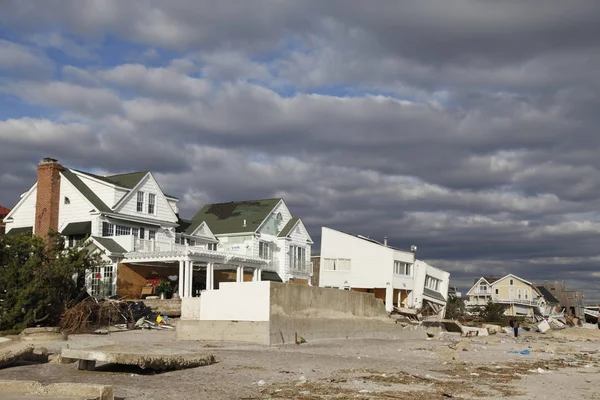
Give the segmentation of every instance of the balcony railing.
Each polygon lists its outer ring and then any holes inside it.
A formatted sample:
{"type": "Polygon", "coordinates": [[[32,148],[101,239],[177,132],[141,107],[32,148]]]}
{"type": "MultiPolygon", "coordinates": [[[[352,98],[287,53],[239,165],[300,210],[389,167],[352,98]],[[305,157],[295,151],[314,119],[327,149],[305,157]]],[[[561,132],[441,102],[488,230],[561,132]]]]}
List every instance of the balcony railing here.
{"type": "Polygon", "coordinates": [[[134,244],[134,251],[141,252],[171,251],[178,251],[188,249],[207,249],[206,244],[200,244],[193,246],[189,246],[177,244],[173,242],[163,242],[154,240],[142,239],[135,239],[134,244]]]}
{"type": "Polygon", "coordinates": [[[297,262],[292,262],[290,265],[290,269],[291,271],[303,273],[308,274],[311,272],[311,263],[302,262],[300,261],[295,261],[297,262]]]}
{"type": "Polygon", "coordinates": [[[492,294],[491,290],[485,290],[477,289],[471,294],[478,296],[484,296],[488,295],[488,296],[492,294]]]}
{"type": "Polygon", "coordinates": [[[537,306],[537,300],[525,299],[501,299],[496,296],[492,296],[485,299],[479,299],[475,297],[472,297],[464,303],[467,306],[483,306],[487,304],[488,300],[496,303],[509,304],[517,304],[537,306]]]}

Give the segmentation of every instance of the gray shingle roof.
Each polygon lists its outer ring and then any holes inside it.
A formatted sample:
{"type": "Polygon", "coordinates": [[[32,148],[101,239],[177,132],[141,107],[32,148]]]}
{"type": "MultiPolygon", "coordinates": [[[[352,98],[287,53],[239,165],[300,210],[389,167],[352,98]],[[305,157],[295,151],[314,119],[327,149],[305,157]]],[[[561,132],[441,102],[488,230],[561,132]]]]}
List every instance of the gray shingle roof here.
{"type": "Polygon", "coordinates": [[[22,234],[27,234],[31,235],[33,231],[33,227],[17,227],[19,228],[14,228],[10,230],[10,231],[6,233],[6,236],[10,236],[22,234]]]}
{"type": "Polygon", "coordinates": [[[96,241],[109,252],[112,253],[116,253],[121,254],[126,253],[126,250],[117,243],[112,239],[103,237],[99,237],[93,236],[92,238],[96,241]]]}
{"type": "Polygon", "coordinates": [[[548,303],[555,303],[559,304],[561,302],[554,296],[553,296],[551,292],[547,290],[544,286],[536,286],[536,287],[548,303]]]}
{"type": "Polygon", "coordinates": [[[61,234],[65,236],[72,235],[91,235],[91,221],[81,222],[70,223],[62,230],[61,234]]]}
{"type": "Polygon", "coordinates": [[[444,302],[446,302],[446,300],[441,293],[438,292],[428,288],[424,288],[424,295],[425,295],[431,298],[444,302]]]}
{"type": "Polygon", "coordinates": [[[278,235],[278,237],[287,237],[291,232],[293,228],[299,220],[299,218],[291,218],[278,235]]]}

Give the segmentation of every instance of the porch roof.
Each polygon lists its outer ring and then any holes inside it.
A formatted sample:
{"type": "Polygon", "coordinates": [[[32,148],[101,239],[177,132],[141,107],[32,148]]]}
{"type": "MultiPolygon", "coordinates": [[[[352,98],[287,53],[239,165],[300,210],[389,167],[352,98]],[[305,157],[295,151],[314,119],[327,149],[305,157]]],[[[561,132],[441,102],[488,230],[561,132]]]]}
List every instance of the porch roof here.
{"type": "Polygon", "coordinates": [[[196,249],[191,246],[186,248],[173,248],[172,250],[154,251],[136,251],[127,253],[123,262],[148,262],[159,261],[159,262],[184,260],[188,259],[201,262],[204,261],[216,262],[222,264],[241,264],[249,266],[262,267],[268,266],[269,261],[260,258],[203,249],[196,249]]]}
{"type": "Polygon", "coordinates": [[[424,288],[424,292],[423,294],[427,299],[428,300],[433,301],[440,304],[445,304],[446,300],[441,293],[438,292],[428,288],[424,288]]]}

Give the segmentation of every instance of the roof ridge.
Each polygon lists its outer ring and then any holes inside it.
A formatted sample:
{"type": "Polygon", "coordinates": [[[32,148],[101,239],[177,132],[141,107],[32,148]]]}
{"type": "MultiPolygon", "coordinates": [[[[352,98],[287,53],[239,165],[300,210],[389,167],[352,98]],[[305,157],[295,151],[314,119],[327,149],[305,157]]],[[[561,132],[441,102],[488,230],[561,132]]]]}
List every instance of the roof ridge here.
{"type": "Polygon", "coordinates": [[[106,175],[105,178],[109,178],[118,177],[126,175],[141,174],[146,174],[152,172],[148,170],[143,170],[141,171],[137,171],[125,173],[116,174],[112,175],[106,175]]]}
{"type": "Polygon", "coordinates": [[[202,208],[206,206],[213,205],[225,204],[246,203],[255,202],[266,201],[279,200],[283,200],[283,198],[279,197],[274,197],[270,198],[252,199],[248,200],[230,201],[213,203],[209,203],[205,204],[202,208]]]}

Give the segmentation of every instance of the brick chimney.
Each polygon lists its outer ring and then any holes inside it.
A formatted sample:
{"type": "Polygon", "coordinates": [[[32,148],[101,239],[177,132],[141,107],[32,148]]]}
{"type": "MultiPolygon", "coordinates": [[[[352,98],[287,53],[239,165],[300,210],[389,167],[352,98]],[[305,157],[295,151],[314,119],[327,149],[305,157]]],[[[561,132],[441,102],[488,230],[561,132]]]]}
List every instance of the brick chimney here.
{"type": "Polygon", "coordinates": [[[50,158],[44,158],[38,166],[37,192],[36,205],[35,227],[34,231],[35,235],[45,238],[47,238],[50,231],[57,231],[59,218],[60,186],[60,171],[62,167],[57,160],[50,158]]]}

